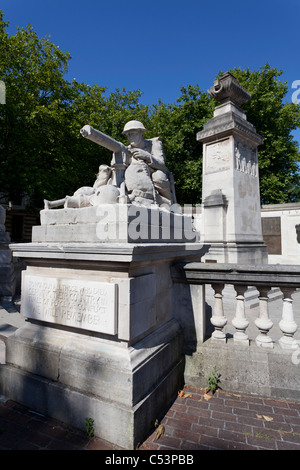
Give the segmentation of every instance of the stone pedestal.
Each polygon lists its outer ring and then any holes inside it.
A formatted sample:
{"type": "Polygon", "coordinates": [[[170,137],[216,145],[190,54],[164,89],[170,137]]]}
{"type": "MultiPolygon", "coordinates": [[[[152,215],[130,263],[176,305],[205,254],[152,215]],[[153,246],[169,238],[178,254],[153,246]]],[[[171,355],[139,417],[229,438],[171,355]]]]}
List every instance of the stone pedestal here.
{"type": "Polygon", "coordinates": [[[161,209],[157,206],[153,205],[147,207],[130,204],[100,204],[102,205],[71,209],[41,210],[41,225],[32,228],[32,242],[85,242],[133,243],[148,243],[163,242],[167,243],[180,242],[195,242],[198,234],[193,227],[191,217],[161,209]]]}
{"type": "Polygon", "coordinates": [[[10,245],[14,254],[26,261],[27,267],[22,280],[22,313],[27,319],[26,325],[7,339],[7,364],[0,367],[0,393],[39,412],[85,430],[85,418],[93,418],[96,435],[127,449],[132,449],[145,438],[155,419],[160,419],[181,385],[183,374],[182,333],[172,301],[172,283],[170,267],[175,262],[201,259],[201,246],[197,243],[67,243],[34,242],[27,244],[10,245]]]}
{"type": "Polygon", "coordinates": [[[205,260],[229,263],[255,264],[267,262],[267,250],[262,238],[260,199],[257,147],[263,142],[261,137],[257,134],[253,125],[248,122],[245,114],[240,106],[250,99],[251,95],[243,88],[231,74],[227,73],[209,90],[210,94],[220,101],[220,105],[216,107],[213,118],[205,124],[203,131],[197,133],[197,140],[203,143],[203,180],[202,191],[204,243],[211,245],[209,252],[206,256],[205,260]]]}
{"type": "Polygon", "coordinates": [[[5,231],[6,212],[3,206],[0,205],[0,294],[1,302],[5,307],[10,308],[12,305],[12,299],[18,290],[21,270],[26,266],[19,260],[13,257],[8,244],[11,242],[9,233],[5,231]]]}

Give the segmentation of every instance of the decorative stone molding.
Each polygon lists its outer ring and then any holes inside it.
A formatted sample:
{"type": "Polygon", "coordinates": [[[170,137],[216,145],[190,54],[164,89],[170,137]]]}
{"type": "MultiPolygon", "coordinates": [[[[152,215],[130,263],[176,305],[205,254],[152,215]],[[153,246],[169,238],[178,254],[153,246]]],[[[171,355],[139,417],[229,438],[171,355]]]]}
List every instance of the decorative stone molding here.
{"type": "Polygon", "coordinates": [[[231,100],[240,106],[244,104],[251,99],[251,95],[237,80],[230,72],[226,72],[220,79],[216,79],[212,87],[207,92],[214,98],[219,101],[224,102],[224,100],[229,99],[231,100]]]}

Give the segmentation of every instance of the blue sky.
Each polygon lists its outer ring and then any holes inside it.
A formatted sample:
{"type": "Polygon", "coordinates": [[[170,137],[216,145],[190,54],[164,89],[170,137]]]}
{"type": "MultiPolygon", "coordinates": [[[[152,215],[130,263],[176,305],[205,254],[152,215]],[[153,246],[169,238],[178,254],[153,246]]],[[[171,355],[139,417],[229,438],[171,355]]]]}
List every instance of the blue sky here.
{"type": "MultiPolygon", "coordinates": [[[[204,1],[200,0],[153,0],[149,2],[138,0],[89,0],[85,2],[81,0],[2,0],[0,7],[4,12],[4,19],[10,23],[9,34],[15,34],[17,28],[31,24],[40,37],[51,35],[51,41],[72,55],[66,79],[75,78],[81,82],[106,86],[110,92],[117,88],[125,88],[128,92],[139,89],[144,93],[140,101],[145,104],[155,104],[160,99],[167,103],[175,103],[180,94],[180,86],[199,85],[201,90],[207,90],[220,70],[224,71],[236,67],[257,70],[268,62],[271,66],[284,71],[281,79],[288,82],[289,88],[287,100],[291,100],[293,91],[292,85],[295,80],[300,80],[299,46],[300,42],[300,0],[253,0],[249,1],[227,0],[204,1]]],[[[299,129],[294,135],[300,141],[299,129]]]]}

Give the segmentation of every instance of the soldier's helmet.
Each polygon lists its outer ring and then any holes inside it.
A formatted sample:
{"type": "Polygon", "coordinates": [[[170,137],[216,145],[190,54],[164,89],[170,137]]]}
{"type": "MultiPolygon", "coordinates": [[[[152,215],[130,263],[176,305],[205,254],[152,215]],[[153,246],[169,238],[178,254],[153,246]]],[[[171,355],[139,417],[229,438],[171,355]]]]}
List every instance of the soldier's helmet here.
{"type": "Polygon", "coordinates": [[[136,120],[132,120],[128,122],[125,125],[122,133],[125,134],[127,132],[131,130],[141,130],[145,132],[146,130],[144,126],[140,121],[136,120]]]}

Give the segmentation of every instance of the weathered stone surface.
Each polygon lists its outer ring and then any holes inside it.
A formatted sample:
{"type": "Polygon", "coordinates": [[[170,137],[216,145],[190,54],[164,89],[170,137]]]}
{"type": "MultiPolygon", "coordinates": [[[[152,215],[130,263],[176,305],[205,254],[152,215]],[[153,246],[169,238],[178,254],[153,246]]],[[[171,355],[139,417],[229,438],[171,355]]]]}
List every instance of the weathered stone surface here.
{"type": "Polygon", "coordinates": [[[190,217],[155,207],[146,207],[128,204],[104,204],[97,206],[50,210],[41,210],[41,225],[33,227],[32,236],[32,242],[67,242],[72,243],[76,242],[121,243],[155,243],[159,242],[170,243],[182,243],[198,241],[198,235],[193,225],[190,217]]]}
{"type": "MultiPolygon", "coordinates": [[[[173,285],[169,266],[178,260],[201,259],[202,245],[196,243],[178,244],[65,243],[30,243],[11,245],[13,252],[27,262],[27,269],[23,276],[22,313],[27,319],[26,324],[6,339],[7,365],[0,369],[0,393],[37,411],[84,429],[86,417],[93,417],[96,435],[131,450],[144,439],[154,420],[159,419],[166,406],[176,394],[182,383],[184,361],[182,354],[182,329],[180,323],[180,306],[184,296],[179,294],[177,306],[173,302],[173,285]]],[[[185,306],[192,299],[185,296],[185,306]]]]}
{"type": "Polygon", "coordinates": [[[205,259],[223,262],[259,263],[267,262],[267,251],[263,241],[261,225],[260,198],[257,152],[257,148],[264,140],[257,134],[253,125],[248,122],[245,114],[239,106],[249,99],[250,95],[238,83],[231,74],[226,74],[214,86],[210,93],[222,103],[216,107],[213,118],[206,123],[202,131],[197,134],[197,140],[203,142],[203,175],[202,198],[203,202],[202,221],[202,235],[204,243],[212,245],[205,259]]]}
{"type": "Polygon", "coordinates": [[[22,288],[23,292],[22,313],[25,317],[45,322],[109,334],[114,335],[117,331],[117,308],[116,304],[117,300],[117,285],[114,283],[104,282],[100,282],[82,279],[70,279],[62,277],[32,275],[27,272],[23,272],[22,288]]]}

